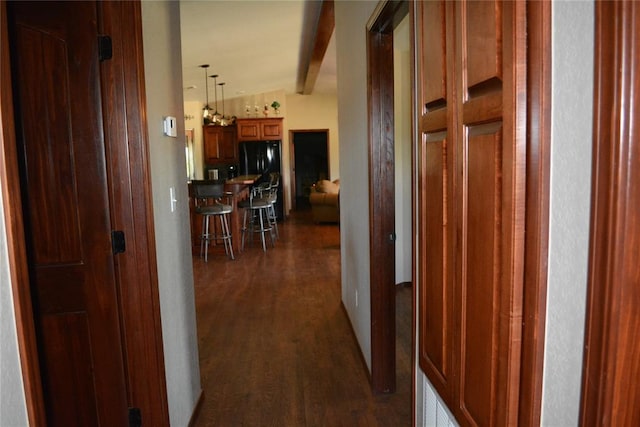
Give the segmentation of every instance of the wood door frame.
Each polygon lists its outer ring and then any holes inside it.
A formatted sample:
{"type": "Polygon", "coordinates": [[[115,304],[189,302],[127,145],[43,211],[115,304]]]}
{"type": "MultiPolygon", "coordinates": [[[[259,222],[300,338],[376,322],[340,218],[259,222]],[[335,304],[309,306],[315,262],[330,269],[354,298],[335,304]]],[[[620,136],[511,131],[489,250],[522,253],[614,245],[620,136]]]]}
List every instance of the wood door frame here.
{"type": "Polygon", "coordinates": [[[549,220],[551,128],[551,2],[537,1],[528,1],[526,10],[528,46],[527,57],[527,128],[525,224],[526,234],[525,239],[523,305],[523,321],[518,424],[524,426],[540,426],[543,371],[547,289],[549,220]]]}
{"type": "Polygon", "coordinates": [[[640,119],[636,108],[640,93],[635,84],[638,80],[640,56],[637,52],[639,5],[635,2],[597,2],[595,9],[595,59],[592,190],[586,320],[580,422],[582,426],[617,425],[638,425],[640,418],[637,407],[640,402],[640,389],[636,381],[640,370],[637,361],[639,347],[637,334],[640,324],[636,303],[638,298],[637,245],[640,232],[640,199],[637,194],[640,187],[640,162],[637,124],[640,119]]]}
{"type": "Polygon", "coordinates": [[[324,129],[289,129],[289,146],[290,168],[290,188],[291,210],[295,210],[297,205],[296,196],[297,187],[296,184],[296,175],[295,152],[295,133],[326,133],[327,167],[328,177],[331,177],[330,150],[329,129],[324,129]]]}
{"type": "MultiPolygon", "coordinates": [[[[127,251],[117,256],[115,262],[125,358],[128,404],[141,409],[146,424],[160,426],[169,424],[159,300],[147,134],[143,62],[141,9],[139,2],[97,2],[100,32],[111,35],[113,42],[113,58],[100,64],[104,122],[104,132],[109,184],[110,213],[113,229],[125,231],[127,238],[127,251]]],[[[29,276],[18,168],[18,156],[16,148],[11,75],[9,59],[6,1],[0,3],[0,44],[2,51],[0,62],[0,149],[3,153],[0,172],[8,246],[9,266],[28,419],[30,425],[47,425],[35,332],[34,317],[29,286],[29,276]]]]}
{"type": "Polygon", "coordinates": [[[402,1],[385,0],[380,2],[367,24],[368,99],[369,181],[370,293],[371,315],[371,386],[375,393],[390,393],[396,390],[395,330],[395,261],[391,266],[388,260],[395,259],[395,241],[390,237],[395,235],[394,140],[394,115],[393,30],[409,12],[409,1],[402,1]]]}

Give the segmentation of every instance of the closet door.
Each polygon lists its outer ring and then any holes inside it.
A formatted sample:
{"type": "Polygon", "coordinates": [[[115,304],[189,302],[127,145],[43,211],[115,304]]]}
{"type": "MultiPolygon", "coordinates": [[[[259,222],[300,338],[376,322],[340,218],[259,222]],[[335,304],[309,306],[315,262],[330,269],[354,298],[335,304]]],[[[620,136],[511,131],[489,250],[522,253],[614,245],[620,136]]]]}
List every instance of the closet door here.
{"type": "Polygon", "coordinates": [[[521,345],[524,238],[525,156],[526,144],[525,123],[525,5],[517,2],[468,1],[456,4],[456,41],[457,47],[456,64],[458,116],[457,173],[462,184],[457,189],[459,238],[457,252],[459,263],[456,313],[460,316],[458,360],[460,370],[458,402],[461,416],[472,425],[517,425],[517,411],[521,345]]]}
{"type": "Polygon", "coordinates": [[[421,366],[462,425],[517,425],[521,343],[523,274],[525,146],[525,5],[517,2],[477,1],[420,4],[417,32],[422,50],[418,64],[421,104],[419,162],[418,237],[420,302],[419,313],[421,366]]]}
{"type": "Polygon", "coordinates": [[[441,396],[451,396],[453,351],[453,255],[455,236],[455,223],[449,220],[453,217],[454,196],[453,191],[453,164],[455,133],[455,117],[454,78],[448,78],[447,69],[453,67],[453,54],[447,55],[447,49],[453,49],[453,38],[447,42],[447,36],[451,37],[453,32],[446,33],[447,26],[453,26],[453,8],[447,7],[445,1],[416,2],[418,57],[420,73],[418,100],[421,115],[419,125],[421,129],[418,164],[418,209],[420,214],[417,226],[419,234],[418,244],[419,260],[418,276],[419,290],[419,315],[420,347],[419,362],[422,369],[429,377],[441,396]]]}

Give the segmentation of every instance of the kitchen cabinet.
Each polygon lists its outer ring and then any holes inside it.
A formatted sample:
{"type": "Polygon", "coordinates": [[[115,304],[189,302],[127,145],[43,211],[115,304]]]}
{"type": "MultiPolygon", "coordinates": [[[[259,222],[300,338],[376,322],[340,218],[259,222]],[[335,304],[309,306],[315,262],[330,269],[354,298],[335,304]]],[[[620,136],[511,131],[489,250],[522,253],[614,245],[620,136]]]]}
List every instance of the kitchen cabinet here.
{"type": "Polygon", "coordinates": [[[268,141],[282,140],[283,128],[282,124],[283,118],[272,118],[252,119],[249,118],[245,119],[236,119],[237,129],[237,139],[239,142],[244,141],[259,141],[270,140],[268,141]]]}
{"type": "Polygon", "coordinates": [[[225,126],[205,125],[203,128],[203,135],[204,157],[205,163],[209,165],[224,164],[236,164],[238,159],[237,142],[237,133],[236,126],[225,126]]]}

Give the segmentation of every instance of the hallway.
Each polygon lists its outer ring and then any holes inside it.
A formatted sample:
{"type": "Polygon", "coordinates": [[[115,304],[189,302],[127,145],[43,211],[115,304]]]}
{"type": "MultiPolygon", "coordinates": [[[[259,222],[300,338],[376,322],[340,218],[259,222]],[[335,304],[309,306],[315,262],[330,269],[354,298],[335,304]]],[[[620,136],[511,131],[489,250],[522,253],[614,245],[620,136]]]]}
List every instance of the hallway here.
{"type": "Polygon", "coordinates": [[[207,265],[198,257],[194,257],[195,293],[202,386],[204,390],[204,400],[195,426],[406,426],[411,425],[411,288],[398,287],[397,299],[397,393],[389,395],[372,395],[365,367],[346,315],[341,306],[339,228],[335,225],[315,225],[307,213],[295,213],[285,222],[280,224],[280,240],[265,254],[256,242],[232,262],[222,255],[211,256],[207,265]]]}

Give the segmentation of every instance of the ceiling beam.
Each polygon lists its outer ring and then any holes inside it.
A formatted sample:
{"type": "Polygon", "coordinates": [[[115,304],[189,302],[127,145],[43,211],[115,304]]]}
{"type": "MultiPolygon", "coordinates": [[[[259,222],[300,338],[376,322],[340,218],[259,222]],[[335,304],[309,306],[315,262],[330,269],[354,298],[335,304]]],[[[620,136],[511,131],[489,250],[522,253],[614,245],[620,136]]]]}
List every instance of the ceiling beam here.
{"type": "Polygon", "coordinates": [[[311,94],[313,91],[328,46],[335,27],[334,12],[334,0],[323,0],[321,7],[317,16],[317,24],[315,33],[313,35],[313,43],[309,47],[308,55],[300,55],[301,60],[300,69],[297,85],[297,92],[301,94],[311,94]]]}

